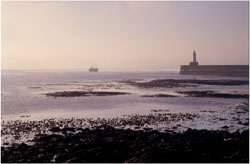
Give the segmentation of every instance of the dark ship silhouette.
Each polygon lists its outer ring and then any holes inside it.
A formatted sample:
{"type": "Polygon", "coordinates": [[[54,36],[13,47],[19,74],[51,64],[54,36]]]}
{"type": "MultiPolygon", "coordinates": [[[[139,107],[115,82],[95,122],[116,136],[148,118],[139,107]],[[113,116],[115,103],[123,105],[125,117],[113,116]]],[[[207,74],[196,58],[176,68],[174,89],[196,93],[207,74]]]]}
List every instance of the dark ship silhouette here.
{"type": "Polygon", "coordinates": [[[98,72],[98,68],[96,67],[91,66],[91,68],[89,68],[89,72],[98,72]]]}

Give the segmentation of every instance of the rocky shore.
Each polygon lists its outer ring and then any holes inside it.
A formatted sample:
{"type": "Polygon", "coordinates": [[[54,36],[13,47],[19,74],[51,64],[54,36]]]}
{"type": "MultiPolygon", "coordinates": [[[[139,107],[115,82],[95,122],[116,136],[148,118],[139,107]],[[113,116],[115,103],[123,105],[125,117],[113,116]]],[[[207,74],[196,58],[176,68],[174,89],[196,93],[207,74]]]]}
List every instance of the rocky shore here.
{"type": "Polygon", "coordinates": [[[218,85],[227,86],[244,85],[248,85],[249,83],[249,81],[245,80],[207,80],[186,79],[159,79],[157,80],[153,80],[145,82],[129,81],[125,81],[125,83],[130,85],[135,86],[142,88],[177,88],[194,87],[200,85],[218,85]]]}
{"type": "Polygon", "coordinates": [[[249,94],[237,94],[223,93],[219,93],[215,91],[208,90],[206,91],[177,91],[177,93],[187,95],[185,96],[196,97],[208,97],[223,98],[240,98],[249,99],[249,94]]]}
{"type": "Polygon", "coordinates": [[[154,95],[142,95],[142,97],[179,97],[175,95],[163,94],[156,94],[154,95]]]}
{"type": "Polygon", "coordinates": [[[24,144],[15,144],[11,147],[2,148],[2,162],[38,162],[42,163],[47,162],[69,163],[86,162],[137,162],[141,163],[148,162],[249,162],[249,131],[247,130],[240,133],[238,132],[231,133],[224,131],[195,130],[189,129],[183,133],[163,133],[156,131],[139,131],[116,129],[107,125],[103,125],[95,128],[96,129],[81,128],[75,129],[73,128],[52,130],[54,134],[41,134],[36,136],[33,140],[35,144],[31,146],[24,144]],[[79,132],[75,134],[71,133],[77,130],[79,132]]]}
{"type": "Polygon", "coordinates": [[[32,162],[37,162],[44,163],[51,162],[64,163],[93,162],[115,162],[126,163],[133,162],[138,163],[155,162],[231,162],[235,163],[242,162],[249,163],[249,103],[247,101],[221,111],[202,111],[199,113],[171,113],[166,109],[152,109],[151,113],[146,115],[127,115],[117,118],[103,119],[105,118],[95,118],[49,119],[32,121],[12,120],[2,121],[1,138],[2,136],[1,155],[2,162],[21,162],[25,163],[32,162]]]}
{"type": "Polygon", "coordinates": [[[105,91],[107,92],[101,91],[88,91],[90,92],[84,91],[61,91],[63,92],[58,92],[46,93],[45,95],[48,97],[55,97],[53,98],[61,97],[73,97],[90,96],[106,96],[123,95],[128,94],[130,93],[120,92],[109,92],[105,91]]]}

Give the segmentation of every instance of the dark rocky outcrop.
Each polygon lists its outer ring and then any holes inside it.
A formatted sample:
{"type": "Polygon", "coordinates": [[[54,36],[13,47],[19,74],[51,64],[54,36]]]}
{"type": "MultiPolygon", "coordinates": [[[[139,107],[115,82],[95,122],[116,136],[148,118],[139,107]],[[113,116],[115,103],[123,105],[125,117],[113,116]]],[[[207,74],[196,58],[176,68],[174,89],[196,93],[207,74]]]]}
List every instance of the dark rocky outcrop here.
{"type": "MultiPolygon", "coordinates": [[[[226,131],[193,130],[189,129],[182,134],[178,133],[161,133],[157,131],[137,131],[116,129],[107,125],[103,125],[92,129],[81,129],[79,133],[73,134],[71,133],[72,129],[63,135],[58,133],[49,135],[37,135],[34,140],[35,144],[31,146],[24,144],[15,144],[11,147],[3,148],[1,154],[2,162],[38,162],[42,163],[47,162],[63,162],[67,163],[86,162],[138,162],[142,163],[147,162],[249,162],[249,131],[230,133],[226,131]]],[[[57,132],[64,131],[66,129],[52,129],[57,132]]]]}
{"type": "Polygon", "coordinates": [[[244,98],[249,99],[249,95],[247,94],[238,94],[222,93],[218,93],[214,91],[206,90],[208,91],[177,91],[177,93],[187,95],[185,96],[196,97],[208,97],[223,98],[244,98]]]}
{"type": "Polygon", "coordinates": [[[127,84],[143,88],[176,88],[191,87],[195,87],[198,85],[248,85],[250,81],[244,80],[206,80],[187,79],[186,79],[157,79],[159,80],[154,80],[146,82],[140,82],[130,81],[126,81],[127,84]]]}
{"type": "Polygon", "coordinates": [[[123,95],[128,94],[130,93],[120,92],[112,92],[96,91],[92,91],[88,92],[84,91],[61,91],[63,92],[58,92],[48,93],[44,94],[48,97],[55,97],[53,98],[62,97],[72,97],[89,96],[108,96],[123,95]]]}
{"type": "Polygon", "coordinates": [[[154,95],[142,95],[142,97],[179,97],[175,95],[163,94],[156,94],[154,95]]]}

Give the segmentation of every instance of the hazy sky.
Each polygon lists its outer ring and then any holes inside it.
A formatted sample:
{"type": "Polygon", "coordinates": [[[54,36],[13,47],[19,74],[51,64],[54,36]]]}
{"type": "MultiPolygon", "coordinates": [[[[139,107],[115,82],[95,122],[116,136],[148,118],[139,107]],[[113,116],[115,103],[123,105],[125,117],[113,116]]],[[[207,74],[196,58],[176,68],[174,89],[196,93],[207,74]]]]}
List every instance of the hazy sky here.
{"type": "Polygon", "coordinates": [[[2,2],[2,69],[85,69],[93,65],[97,65],[102,70],[178,70],[181,64],[188,64],[192,59],[193,50],[197,51],[197,59],[200,64],[248,64],[248,9],[248,2],[127,2],[81,2],[2,2]]]}

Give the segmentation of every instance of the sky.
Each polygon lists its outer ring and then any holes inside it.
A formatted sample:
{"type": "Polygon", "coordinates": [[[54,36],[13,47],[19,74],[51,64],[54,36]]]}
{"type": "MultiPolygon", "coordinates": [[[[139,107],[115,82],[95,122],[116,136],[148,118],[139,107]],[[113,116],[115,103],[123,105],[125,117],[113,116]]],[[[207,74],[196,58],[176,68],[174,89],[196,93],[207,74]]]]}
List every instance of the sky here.
{"type": "Polygon", "coordinates": [[[73,2],[59,1],[49,2],[44,1],[36,2],[32,1],[20,2],[8,1],[10,2],[2,2],[2,56],[2,70],[21,69],[78,69],[83,70],[87,69],[92,65],[97,65],[100,70],[108,70],[112,71],[121,70],[133,70],[137,71],[146,70],[179,70],[180,65],[187,64],[192,60],[192,54],[195,49],[199,64],[206,65],[248,64],[249,26],[249,5],[247,1],[243,2],[218,2],[214,1],[206,2],[180,2],[176,1],[154,2],[133,2],[129,1],[117,2],[101,2],[77,1],[73,2]]]}

